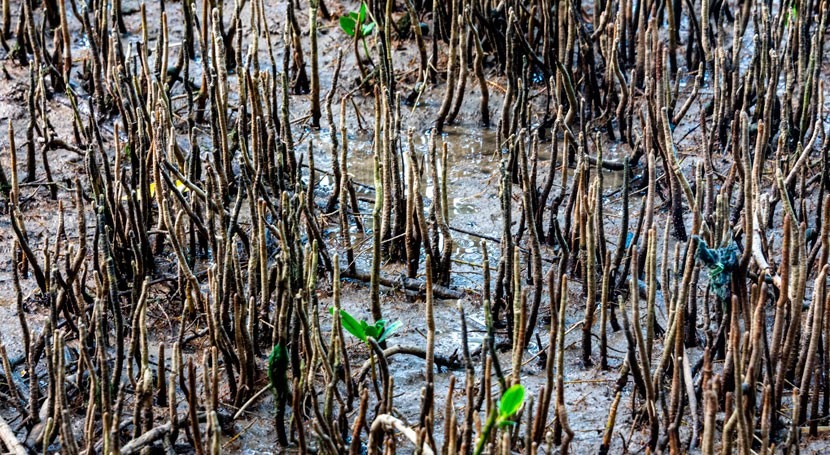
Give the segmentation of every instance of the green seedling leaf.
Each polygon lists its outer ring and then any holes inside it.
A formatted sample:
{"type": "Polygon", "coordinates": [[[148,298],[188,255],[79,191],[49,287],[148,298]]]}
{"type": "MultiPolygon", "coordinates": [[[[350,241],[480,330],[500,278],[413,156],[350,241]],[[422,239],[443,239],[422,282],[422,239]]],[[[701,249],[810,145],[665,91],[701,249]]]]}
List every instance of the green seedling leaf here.
{"type": "Polygon", "coordinates": [[[366,329],[366,333],[367,337],[371,337],[379,342],[384,330],[387,321],[381,319],[381,320],[376,321],[374,325],[370,326],[367,323],[366,329]]]}
{"type": "Polygon", "coordinates": [[[362,38],[371,34],[376,26],[375,22],[367,23],[367,6],[365,2],[362,2],[358,11],[353,11],[344,16],[340,17],[339,22],[341,29],[349,36],[354,37],[357,32],[359,37],[362,38]],[[358,24],[360,24],[360,29],[356,28],[358,24]]]}
{"type": "Polygon", "coordinates": [[[515,426],[517,423],[511,420],[499,420],[498,422],[498,426],[501,428],[509,426],[515,426]]]}
{"type": "Polygon", "coordinates": [[[365,24],[361,26],[361,36],[366,36],[371,35],[376,25],[375,21],[370,23],[366,24],[365,24]]]}
{"type": "MultiPolygon", "coordinates": [[[[403,324],[398,321],[387,326],[386,321],[382,319],[375,322],[374,325],[370,325],[364,320],[359,321],[343,309],[340,310],[341,320],[342,327],[351,334],[365,343],[368,343],[369,336],[374,339],[379,343],[384,341],[396,331],[403,324]]],[[[330,307],[329,313],[334,315],[334,309],[330,307]]]]}
{"type": "Polygon", "coordinates": [[[360,320],[359,324],[364,334],[363,342],[368,342],[368,337],[372,336],[372,338],[374,334],[373,329],[373,327],[368,324],[365,320],[360,320]]]}
{"type": "Polygon", "coordinates": [[[354,36],[355,32],[356,22],[355,18],[351,17],[351,12],[350,15],[340,17],[339,22],[341,29],[349,36],[354,36]]]}
{"type": "Polygon", "coordinates": [[[523,403],[525,395],[525,387],[519,383],[510,387],[503,395],[499,403],[499,412],[498,423],[501,425],[516,413],[521,407],[523,403]]]}
{"type": "Polygon", "coordinates": [[[402,321],[396,321],[385,327],[385,328],[380,336],[377,340],[380,343],[384,341],[396,332],[402,325],[402,321]]]}
{"type": "Polygon", "coordinates": [[[340,310],[341,323],[344,329],[346,329],[350,334],[359,339],[365,343],[366,341],[366,332],[365,327],[366,325],[365,321],[358,322],[354,317],[344,310],[340,310]]]}
{"type": "Polygon", "coordinates": [[[359,22],[364,23],[366,22],[367,10],[367,5],[365,2],[361,2],[361,4],[359,9],[358,18],[359,22]]]}

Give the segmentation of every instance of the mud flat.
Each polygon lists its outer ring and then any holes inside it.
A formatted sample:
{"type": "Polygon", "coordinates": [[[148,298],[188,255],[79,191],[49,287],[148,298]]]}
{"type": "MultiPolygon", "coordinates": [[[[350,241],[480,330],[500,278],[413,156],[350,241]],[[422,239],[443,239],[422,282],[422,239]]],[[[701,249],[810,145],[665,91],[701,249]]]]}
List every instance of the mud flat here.
{"type": "Polygon", "coordinates": [[[825,103],[827,2],[595,1],[394,0],[359,3],[328,0],[266,1],[3,0],[0,4],[0,120],[5,127],[0,160],[0,453],[442,453],[756,453],[824,453],[830,426],[830,265],[830,160],[825,103]]]}

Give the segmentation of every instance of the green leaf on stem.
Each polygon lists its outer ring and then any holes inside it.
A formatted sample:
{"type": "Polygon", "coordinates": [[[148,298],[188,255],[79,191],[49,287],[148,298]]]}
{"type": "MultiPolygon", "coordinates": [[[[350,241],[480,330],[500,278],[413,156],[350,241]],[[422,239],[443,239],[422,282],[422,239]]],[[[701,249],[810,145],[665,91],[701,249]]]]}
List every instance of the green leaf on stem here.
{"type": "Polygon", "coordinates": [[[396,332],[402,325],[402,321],[395,321],[384,328],[384,329],[380,336],[377,340],[380,343],[384,341],[396,332]]]}
{"type": "Polygon", "coordinates": [[[525,393],[525,389],[523,385],[519,384],[515,384],[505,391],[499,403],[499,410],[498,425],[501,426],[513,424],[508,419],[515,415],[521,407],[524,401],[525,393]]]}
{"type": "MultiPolygon", "coordinates": [[[[367,341],[366,336],[367,336],[365,328],[366,324],[365,321],[358,322],[354,317],[345,310],[341,309],[340,312],[341,323],[343,328],[352,335],[365,343],[367,341]]],[[[333,308],[329,311],[333,314],[333,308]]]]}
{"type": "Polygon", "coordinates": [[[374,30],[376,25],[375,22],[367,22],[368,9],[366,3],[362,2],[358,11],[350,11],[347,15],[339,17],[339,24],[344,33],[350,36],[354,37],[357,32],[358,38],[362,38],[371,34],[374,30]],[[360,29],[356,28],[360,23],[360,29]]]}

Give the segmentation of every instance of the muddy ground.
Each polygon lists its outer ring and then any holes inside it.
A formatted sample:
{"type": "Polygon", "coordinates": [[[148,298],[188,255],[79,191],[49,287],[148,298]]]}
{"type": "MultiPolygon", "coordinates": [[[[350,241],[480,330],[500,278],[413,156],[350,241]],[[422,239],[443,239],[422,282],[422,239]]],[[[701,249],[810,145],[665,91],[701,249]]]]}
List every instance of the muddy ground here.
{"type": "MultiPolygon", "coordinates": [[[[471,350],[479,349],[485,330],[481,296],[481,240],[488,246],[492,270],[498,266],[498,243],[502,223],[498,197],[499,164],[502,157],[495,131],[505,84],[504,77],[491,67],[486,74],[494,116],[492,128],[480,128],[478,90],[471,79],[457,122],[436,140],[448,145],[450,220],[456,245],[451,286],[465,292],[463,300],[441,300],[436,303],[436,355],[459,358],[461,350],[459,304],[466,310],[471,350]]],[[[627,346],[622,332],[609,332],[609,370],[584,366],[579,359],[580,325],[585,313],[582,282],[574,278],[569,289],[571,306],[566,314],[565,400],[574,434],[573,453],[595,453],[600,443],[627,346]]],[[[84,178],[84,159],[79,153],[61,149],[50,151],[47,157],[58,189],[57,200],[52,200],[44,177],[21,186],[20,203],[30,241],[39,250],[54,244],[60,221],[64,223],[69,242],[77,238],[78,222],[72,209],[61,220],[59,206],[72,207],[72,188],[76,177],[84,178]]],[[[364,214],[371,213],[372,186],[372,95],[359,89],[345,112],[350,144],[350,172],[358,184],[364,214]],[[359,121],[355,111],[362,111],[363,119],[359,121]]],[[[279,452],[273,427],[274,400],[267,392],[244,412],[221,442],[224,451],[250,454],[279,452]]],[[[307,95],[291,95],[291,116],[297,150],[314,149],[318,179],[315,193],[321,206],[330,192],[331,178],[323,173],[331,168],[329,129],[339,124],[339,109],[335,108],[335,125],[324,124],[320,131],[309,128],[307,95]]],[[[14,127],[16,147],[22,150],[26,142],[28,70],[0,53],[0,123],[14,127]]],[[[7,214],[0,218],[0,339],[14,360],[23,352],[11,275],[13,235],[7,214]]],[[[351,47],[333,19],[319,21],[319,41],[322,90],[329,91],[337,52],[343,52],[343,68],[335,99],[355,89],[359,76],[351,47]]],[[[425,344],[424,306],[420,298],[386,287],[382,291],[384,318],[404,323],[390,344],[419,347],[425,344]]],[[[395,387],[395,413],[406,422],[417,422],[424,379],[424,362],[418,358],[399,354],[389,360],[395,387]]],[[[642,452],[646,443],[645,423],[632,412],[632,385],[625,386],[609,453],[642,452]]],[[[427,147],[428,133],[446,87],[442,84],[426,88],[415,106],[401,107],[403,130],[413,129],[416,147],[422,153],[427,147]]],[[[154,289],[147,312],[152,346],[164,341],[169,347],[175,340],[180,315],[169,308],[173,289],[161,281],[154,289]]],[[[549,303],[545,294],[536,334],[523,358],[521,379],[533,396],[544,382],[544,356],[549,336],[549,303]]],[[[411,40],[396,40],[393,52],[399,94],[404,98],[420,84],[416,68],[417,50],[411,40]]],[[[464,406],[464,370],[439,368],[436,378],[436,437],[441,441],[445,398],[450,377],[456,378],[454,403],[459,414],[464,406]]],[[[608,240],[619,237],[621,173],[606,171],[604,194],[606,211],[605,227],[608,240]]],[[[696,120],[689,120],[674,131],[684,172],[691,174],[701,142],[696,120]]],[[[47,102],[48,117],[59,138],[71,143],[72,133],[70,100],[63,94],[54,94],[47,102]]],[[[38,300],[33,277],[22,280],[25,316],[32,330],[38,332],[48,317],[48,309],[38,300]]],[[[343,307],[362,318],[370,318],[367,283],[343,280],[343,307]]],[[[141,40],[139,2],[127,0],[122,3],[128,27],[127,42],[141,40]]],[[[273,2],[266,11],[272,40],[282,40],[285,9],[283,2],[273,2]]],[[[74,38],[74,71],[78,72],[89,55],[75,18],[69,18],[74,38]]],[[[654,217],[658,244],[673,252],[677,239],[664,237],[668,214],[665,207],[659,207],[654,217]]],[[[172,44],[181,40],[181,2],[168,2],[166,8],[172,44]]],[[[551,156],[550,143],[544,143],[540,154],[539,177],[558,171],[561,157],[551,156]]],[[[157,2],[145,4],[151,40],[158,34],[160,14],[157,2]]],[[[158,280],[175,275],[174,256],[170,253],[159,257],[158,280]]],[[[353,368],[369,357],[366,347],[352,339],[349,348],[353,368]]],[[[803,440],[803,453],[823,453],[830,448],[822,437],[803,440]]],[[[324,234],[335,249],[339,243],[336,217],[325,217],[324,234]]],[[[686,118],[697,119],[711,92],[710,81],[704,81],[702,95],[686,118]]],[[[605,157],[616,160],[631,152],[629,146],[605,143],[605,157]]],[[[112,147],[115,118],[100,119],[104,142],[112,147]]],[[[355,8],[354,3],[327,2],[334,18],[355,8]]],[[[9,140],[2,134],[0,160],[4,169],[9,170],[9,140]]],[[[0,411],[13,428],[21,426],[17,413],[5,405],[0,411]]],[[[371,261],[371,250],[366,242],[356,260],[365,269],[371,261]]],[[[321,308],[327,309],[331,301],[328,282],[319,289],[321,308]]],[[[197,338],[187,350],[199,359],[207,340],[197,338]]],[[[541,121],[542,96],[531,99],[535,121],[541,121]]],[[[683,77],[681,93],[690,92],[694,74],[683,77]]],[[[703,352],[695,347],[687,352],[691,363],[696,363],[703,352]]],[[[391,276],[401,272],[400,265],[390,264],[382,269],[391,276]]],[[[189,335],[205,331],[201,320],[188,328],[189,335]]],[[[724,173],[732,159],[724,157],[714,165],[724,173]]],[[[307,11],[301,8],[296,12],[300,23],[307,24],[307,11]]],[[[501,356],[501,364],[510,367],[509,347],[501,356]]],[[[401,438],[398,451],[407,454],[411,446],[401,438]]],[[[556,259],[558,252],[545,248],[543,258],[556,259]]],[[[326,331],[332,322],[326,311],[323,324],[326,331]]],[[[698,286],[702,295],[708,283],[701,279],[698,286]]],[[[354,233],[354,240],[359,245],[365,234],[354,233]]],[[[267,380],[263,374],[257,385],[266,388],[267,380]]],[[[687,425],[681,437],[693,438],[687,425]]],[[[657,323],[664,324],[666,315],[658,313],[657,323]]],[[[277,63],[281,65],[281,46],[277,46],[277,63]]],[[[241,10],[244,17],[250,14],[248,4],[241,10]]],[[[18,11],[18,0],[11,1],[13,11],[18,11]]],[[[520,200],[520,190],[515,190],[514,199],[520,200]]],[[[533,92],[540,95],[544,87],[539,86],[533,92]]],[[[642,169],[634,169],[635,181],[642,169]]],[[[242,35],[251,31],[243,24],[242,35]]],[[[477,373],[482,367],[475,357],[477,373]]],[[[237,410],[226,405],[231,415],[237,410]]],[[[232,11],[224,11],[229,21],[232,11]]]]}

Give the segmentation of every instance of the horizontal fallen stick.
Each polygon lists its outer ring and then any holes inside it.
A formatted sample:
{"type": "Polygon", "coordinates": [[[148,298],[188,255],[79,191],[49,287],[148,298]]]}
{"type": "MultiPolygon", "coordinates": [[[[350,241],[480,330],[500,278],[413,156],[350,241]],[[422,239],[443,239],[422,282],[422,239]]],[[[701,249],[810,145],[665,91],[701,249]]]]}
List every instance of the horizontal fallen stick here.
{"type": "MultiPolygon", "coordinates": [[[[426,358],[426,353],[424,349],[415,347],[398,345],[387,348],[383,352],[385,357],[388,358],[392,357],[398,354],[405,354],[410,355],[424,359],[426,358]]],[[[434,363],[439,366],[451,369],[458,369],[464,366],[463,364],[453,356],[447,357],[435,354],[434,359],[434,363]]],[[[362,381],[368,372],[371,365],[371,363],[368,359],[362,366],[358,378],[358,382],[362,381]]]]}
{"type": "MultiPolygon", "coordinates": [[[[603,159],[601,163],[602,168],[613,171],[624,171],[624,163],[618,161],[607,159],[603,159]]],[[[599,160],[595,157],[590,155],[585,156],[587,162],[592,165],[596,166],[599,160]]]]}
{"type": "MultiPolygon", "coordinates": [[[[130,455],[139,453],[145,448],[152,445],[173,432],[173,427],[170,421],[166,422],[147,431],[123,445],[120,450],[120,455],[130,455]]],[[[175,429],[180,430],[189,424],[189,417],[178,415],[175,429]]],[[[119,430],[123,430],[134,423],[131,418],[123,421],[119,425],[119,430]]],[[[197,420],[200,424],[206,422],[207,414],[204,412],[197,412],[197,420]]],[[[95,449],[94,453],[100,453],[103,449],[103,440],[99,440],[95,445],[95,449]]]]}
{"type": "MultiPolygon", "coordinates": [[[[426,293],[426,283],[419,280],[406,277],[402,275],[397,278],[392,278],[386,275],[380,274],[378,281],[383,286],[394,288],[402,288],[422,294],[426,293]]],[[[433,286],[433,295],[439,299],[456,300],[461,299],[465,296],[466,292],[435,284],[433,286]]],[[[347,268],[341,271],[341,277],[354,279],[366,282],[370,282],[371,278],[370,274],[359,270],[352,274],[347,268]]]]}
{"type": "Polygon", "coordinates": [[[148,431],[126,443],[120,450],[120,455],[130,455],[139,453],[146,447],[154,443],[173,431],[173,426],[171,422],[167,422],[148,431]]]}

